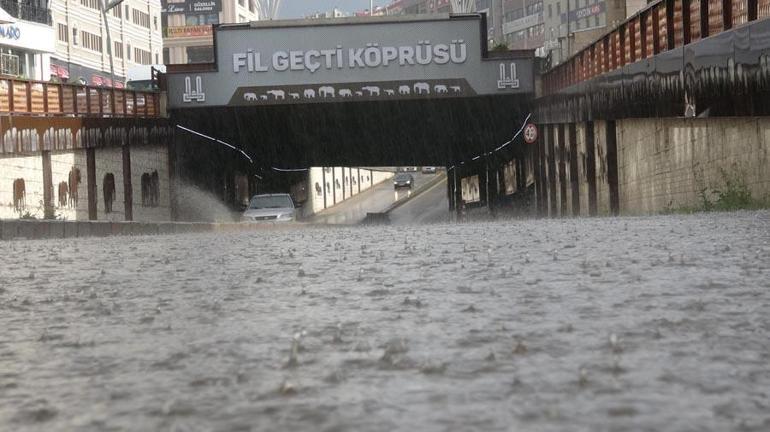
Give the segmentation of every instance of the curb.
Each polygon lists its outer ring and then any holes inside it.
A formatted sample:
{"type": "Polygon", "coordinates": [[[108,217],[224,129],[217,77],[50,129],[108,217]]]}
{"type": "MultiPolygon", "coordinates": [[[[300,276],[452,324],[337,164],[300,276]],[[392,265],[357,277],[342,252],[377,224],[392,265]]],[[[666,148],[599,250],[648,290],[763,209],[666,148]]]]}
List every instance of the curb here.
{"type": "Polygon", "coordinates": [[[382,211],[383,214],[387,214],[401,206],[425,192],[446,178],[446,172],[440,172],[432,179],[413,192],[410,196],[403,198],[393,203],[389,207],[382,211]]]}
{"type": "Polygon", "coordinates": [[[304,227],[308,224],[273,225],[267,224],[233,223],[170,222],[127,222],[31,220],[0,219],[0,241],[25,240],[65,239],[95,237],[111,237],[184,234],[193,233],[264,231],[296,228],[300,226],[304,227]]]}

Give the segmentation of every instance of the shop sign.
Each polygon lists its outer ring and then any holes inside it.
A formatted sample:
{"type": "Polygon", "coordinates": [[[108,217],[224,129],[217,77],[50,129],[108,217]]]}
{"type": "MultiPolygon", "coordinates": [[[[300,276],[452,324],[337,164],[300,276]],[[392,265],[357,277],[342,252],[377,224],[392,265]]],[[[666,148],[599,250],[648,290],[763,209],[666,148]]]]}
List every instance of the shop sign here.
{"type": "Polygon", "coordinates": [[[195,25],[193,26],[169,26],[166,31],[168,38],[176,38],[195,37],[208,36],[212,35],[212,25],[195,25]]]}
{"type": "MultiPolygon", "coordinates": [[[[569,11],[569,21],[573,22],[581,19],[603,14],[606,10],[606,4],[603,0],[599,2],[583,8],[575,9],[569,11]]],[[[562,23],[566,22],[565,14],[562,14],[562,23]]]]}
{"type": "Polygon", "coordinates": [[[0,25],[0,38],[5,39],[17,40],[21,38],[21,29],[14,25],[0,25]]]}
{"type": "Polygon", "coordinates": [[[510,34],[518,31],[523,30],[541,23],[543,19],[542,13],[536,13],[503,24],[503,34],[510,34]]]}
{"type": "Polygon", "coordinates": [[[222,10],[222,5],[221,0],[186,0],[183,2],[169,2],[166,0],[162,0],[161,12],[168,14],[177,14],[181,13],[186,14],[202,14],[217,13],[222,10]]]}

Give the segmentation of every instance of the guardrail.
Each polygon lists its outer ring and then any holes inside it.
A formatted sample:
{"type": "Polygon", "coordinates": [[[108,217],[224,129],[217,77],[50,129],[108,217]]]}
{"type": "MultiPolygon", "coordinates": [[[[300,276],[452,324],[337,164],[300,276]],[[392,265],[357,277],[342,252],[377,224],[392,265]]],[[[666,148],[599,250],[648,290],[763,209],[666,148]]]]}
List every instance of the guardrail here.
{"type": "Polygon", "coordinates": [[[160,117],[159,93],[153,92],[72,84],[66,84],[10,78],[0,78],[0,112],[18,115],[37,115],[44,116],[51,115],[113,117],[160,117]]]}
{"type": "Polygon", "coordinates": [[[543,75],[543,95],[553,94],[564,88],[669,50],[684,46],[699,40],[737,27],[749,22],[770,17],[770,0],[658,0],[600,38],[550,70],[543,75]]]}

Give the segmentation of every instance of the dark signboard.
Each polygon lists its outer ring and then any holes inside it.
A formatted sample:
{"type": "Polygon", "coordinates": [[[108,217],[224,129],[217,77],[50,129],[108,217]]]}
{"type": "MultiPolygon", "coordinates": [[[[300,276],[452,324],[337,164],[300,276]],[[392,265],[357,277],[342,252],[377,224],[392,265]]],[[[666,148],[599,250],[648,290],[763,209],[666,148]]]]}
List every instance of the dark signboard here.
{"type": "Polygon", "coordinates": [[[186,0],[183,2],[170,2],[167,0],[162,0],[162,13],[171,14],[192,14],[190,15],[217,13],[222,10],[221,0],[186,0]]]}

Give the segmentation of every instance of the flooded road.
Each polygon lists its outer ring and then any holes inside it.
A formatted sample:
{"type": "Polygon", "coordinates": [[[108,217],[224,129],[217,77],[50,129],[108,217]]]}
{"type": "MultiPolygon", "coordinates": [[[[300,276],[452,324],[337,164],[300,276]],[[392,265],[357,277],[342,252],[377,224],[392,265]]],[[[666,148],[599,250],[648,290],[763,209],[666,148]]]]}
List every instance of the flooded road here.
{"type": "Polygon", "coordinates": [[[26,431],[144,431],[403,430],[598,431],[621,430],[770,430],[770,212],[683,216],[520,221],[453,225],[308,228],[291,231],[0,243],[0,430],[26,431]]]}

